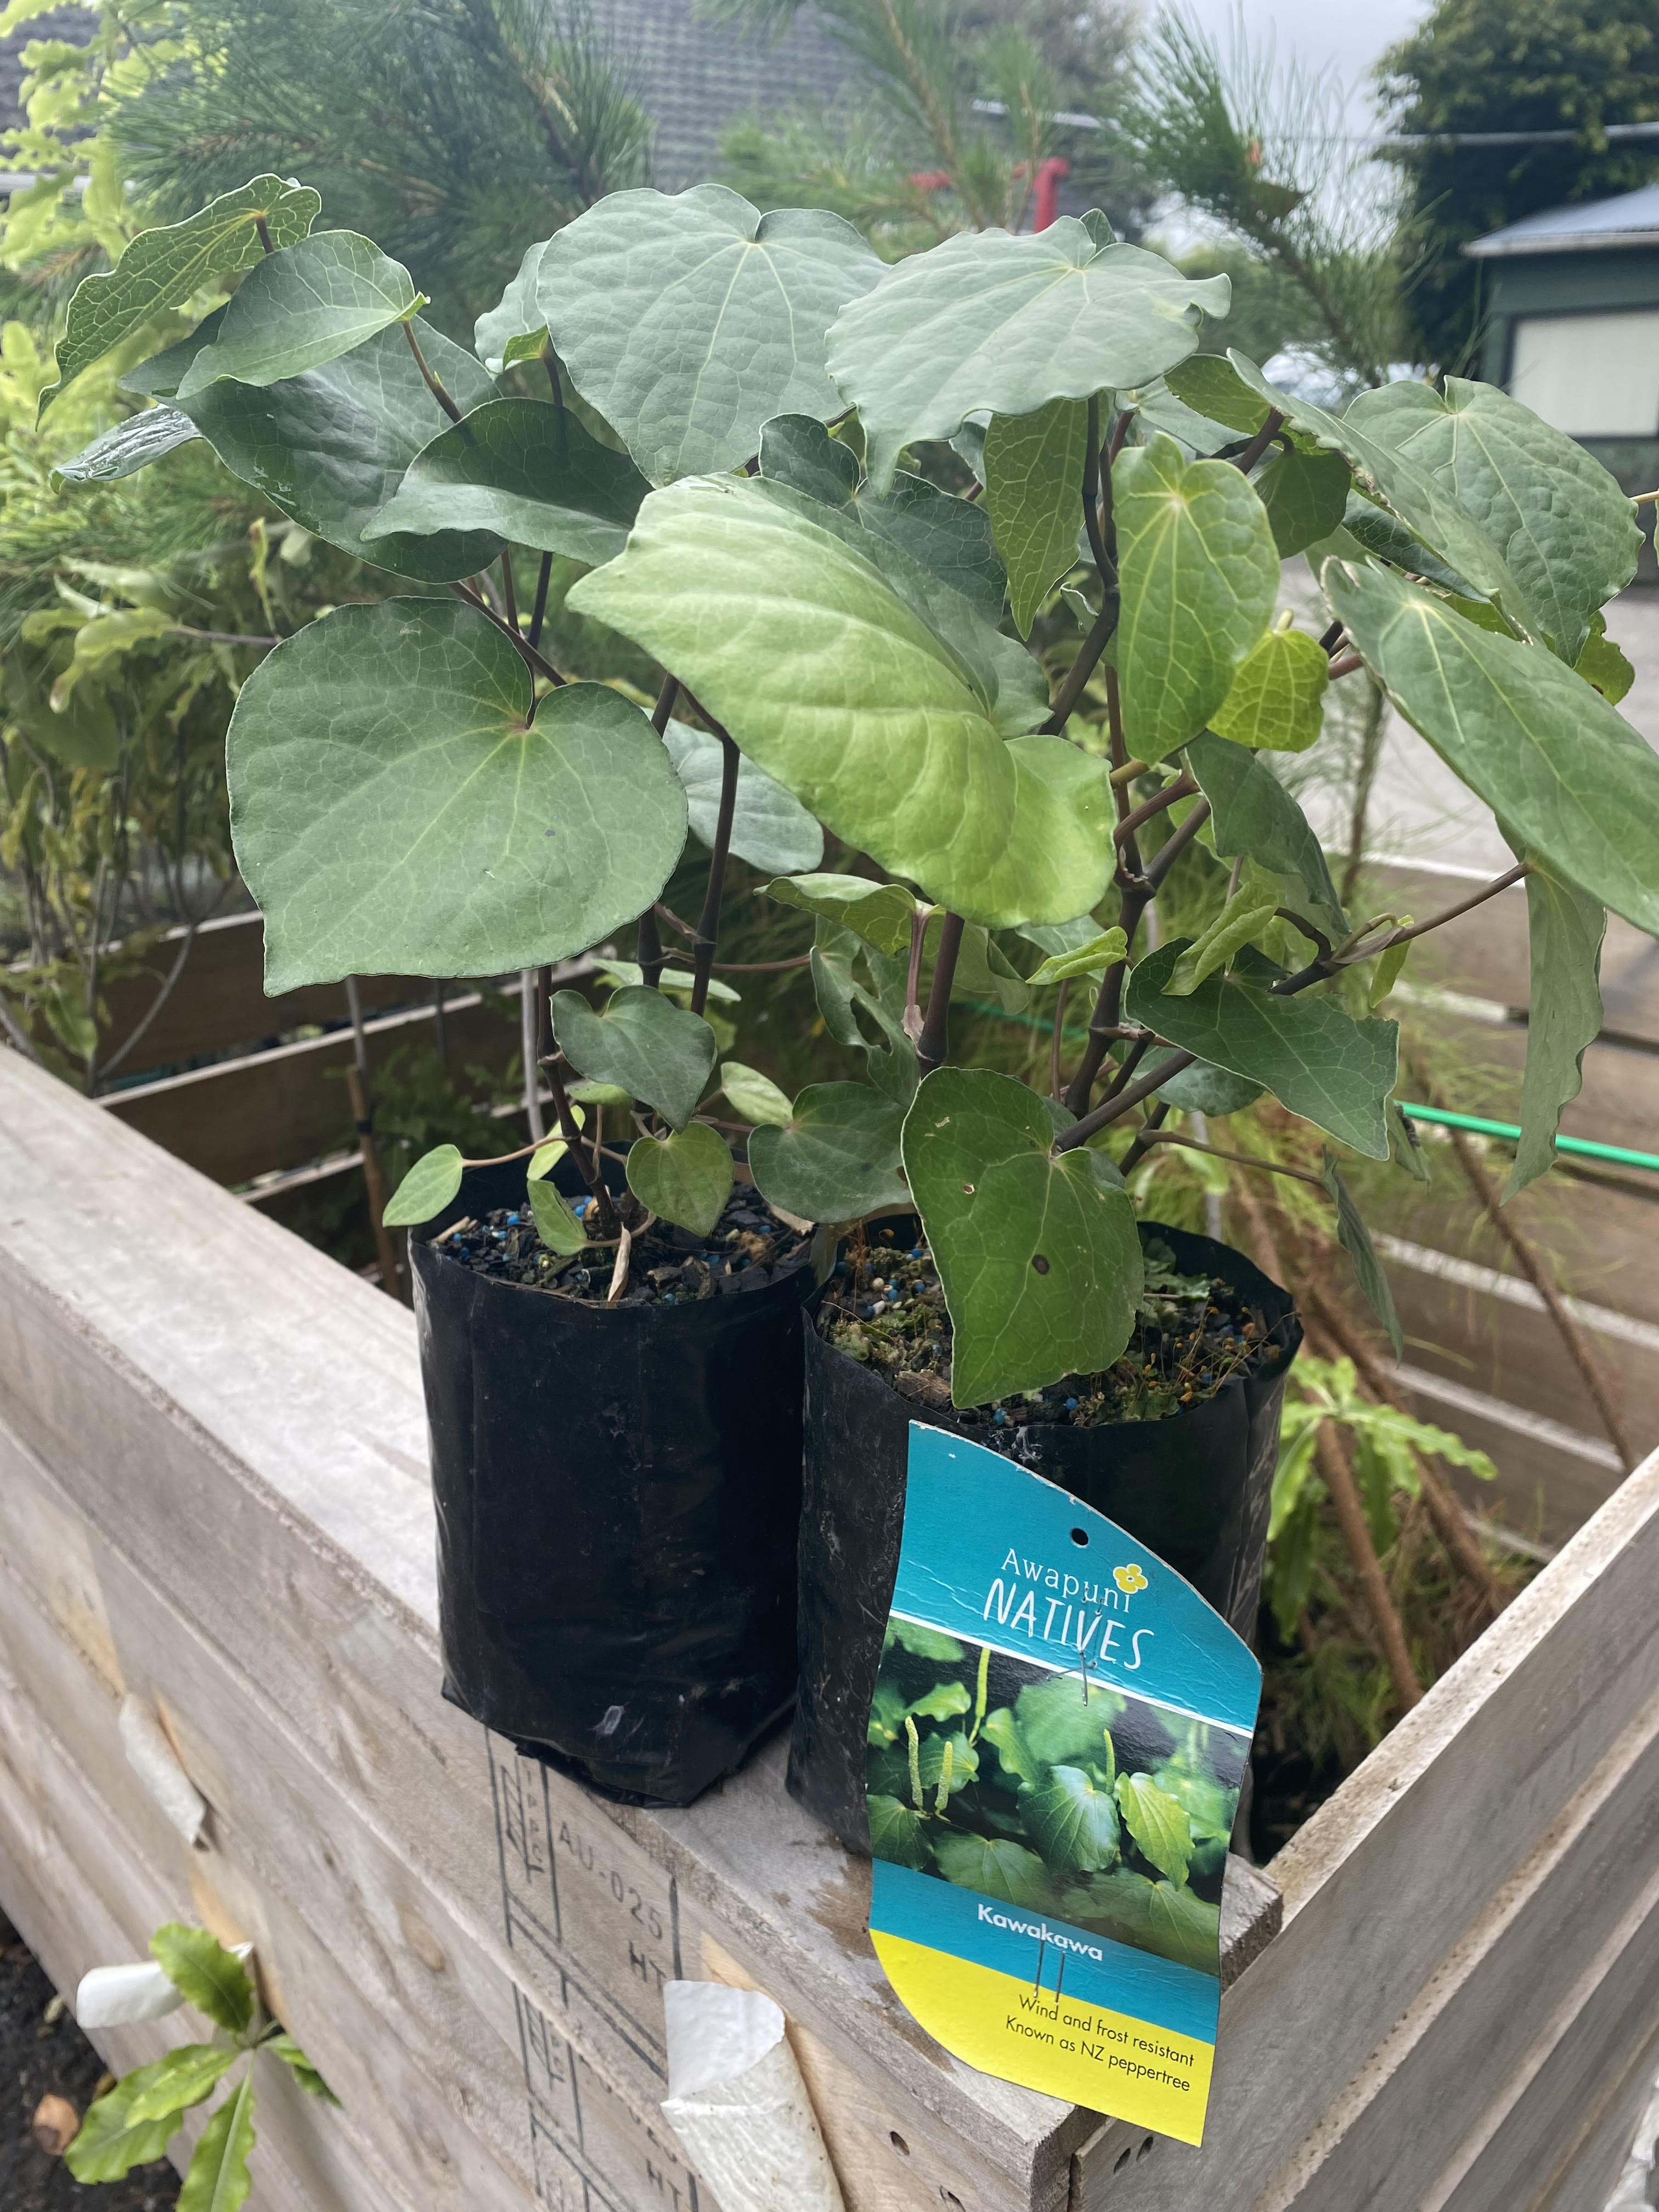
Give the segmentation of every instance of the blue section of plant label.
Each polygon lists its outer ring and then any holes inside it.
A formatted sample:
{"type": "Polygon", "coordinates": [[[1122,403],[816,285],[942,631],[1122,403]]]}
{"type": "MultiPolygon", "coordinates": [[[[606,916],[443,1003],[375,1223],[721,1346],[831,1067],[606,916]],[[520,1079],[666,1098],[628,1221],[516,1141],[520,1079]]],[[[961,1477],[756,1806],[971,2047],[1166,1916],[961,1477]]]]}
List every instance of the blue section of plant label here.
{"type": "Polygon", "coordinates": [[[1252,1731],[1260,1694],[1261,1670],[1252,1654],[1191,1586],[1123,1530],[1053,1483],[969,1441],[936,1428],[912,1423],[903,1541],[891,1611],[1052,1668],[1070,1669],[1225,1726],[1252,1731]]]}

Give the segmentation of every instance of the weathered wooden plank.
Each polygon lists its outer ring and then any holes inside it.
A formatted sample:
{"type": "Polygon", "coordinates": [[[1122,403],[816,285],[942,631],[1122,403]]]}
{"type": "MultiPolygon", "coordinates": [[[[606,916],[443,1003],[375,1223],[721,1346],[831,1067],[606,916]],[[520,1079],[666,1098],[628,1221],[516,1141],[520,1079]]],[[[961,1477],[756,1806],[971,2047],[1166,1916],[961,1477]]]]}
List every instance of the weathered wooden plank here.
{"type": "MultiPolygon", "coordinates": [[[[221,1183],[238,1184],[269,1170],[295,1167],[355,1141],[351,1111],[342,1073],[355,1049],[350,1030],[342,1030],[106,1094],[96,1102],[99,1108],[221,1183]]],[[[462,1066],[476,1061],[495,1070],[504,1068],[519,1048],[517,1024],[470,994],[458,998],[445,1015],[452,1060],[462,1066]]],[[[434,1012],[430,1005],[377,1018],[366,1023],[372,1049],[381,1054],[408,1042],[429,1041],[434,1034],[434,1012]]]]}
{"type": "MultiPolygon", "coordinates": [[[[1659,1695],[1659,1624],[1650,1598],[1659,1560],[1659,1455],[1625,1485],[1273,1863],[1287,1914],[1284,1930],[1224,2000],[1222,2042],[1206,2147],[1195,2152],[1160,2142],[1142,2159],[1121,2129],[1107,2128],[1079,2157],[1077,2206],[1119,2212],[1267,2212],[1276,2180],[1344,2117],[1368,2109],[1362,2077],[1390,2029],[1417,2004],[1433,2007],[1436,1978],[1502,1890],[1576,1818],[1575,1802],[1596,1775],[1618,1775],[1620,1741],[1659,1695]],[[1270,2047],[1271,2065],[1251,2056],[1270,2047]]],[[[1443,2172],[1492,2100],[1469,2089],[1477,2069],[1467,2047],[1449,2064],[1443,2050],[1431,2094],[1392,2115],[1397,2138],[1411,2135],[1414,2171],[1443,2172]]],[[[1595,1911],[1641,1911],[1659,1859],[1649,1830],[1637,1849],[1605,1868],[1595,1911]]],[[[1540,1974],[1551,1973],[1553,1921],[1569,1899],[1551,1889],[1548,1907],[1518,1918],[1540,1974]]],[[[1587,2008],[1584,2029],[1565,2031],[1560,2057],[1613,2058],[1597,2042],[1601,2017],[1587,2008]]],[[[1659,1987],[1648,1977],[1644,2019],[1659,2023],[1659,1987]]],[[[1497,2034],[1500,2022],[1483,2012],[1478,2035],[1497,2034]]],[[[1466,2212],[1506,2199],[1471,2195],[1466,2212]]]]}

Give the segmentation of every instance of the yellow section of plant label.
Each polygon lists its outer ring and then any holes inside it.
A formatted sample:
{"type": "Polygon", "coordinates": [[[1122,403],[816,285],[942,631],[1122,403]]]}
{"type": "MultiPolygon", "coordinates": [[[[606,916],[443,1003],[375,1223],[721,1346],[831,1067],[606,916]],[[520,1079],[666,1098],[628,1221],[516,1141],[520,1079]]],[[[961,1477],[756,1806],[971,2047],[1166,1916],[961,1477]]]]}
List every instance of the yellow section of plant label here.
{"type": "Polygon", "coordinates": [[[1195,2145],[1201,2140],[1213,2059],[1212,2045],[1052,1990],[920,1943],[872,1929],[872,1940],[891,1985],[908,2010],[948,2051],[982,2071],[1195,2145]]]}

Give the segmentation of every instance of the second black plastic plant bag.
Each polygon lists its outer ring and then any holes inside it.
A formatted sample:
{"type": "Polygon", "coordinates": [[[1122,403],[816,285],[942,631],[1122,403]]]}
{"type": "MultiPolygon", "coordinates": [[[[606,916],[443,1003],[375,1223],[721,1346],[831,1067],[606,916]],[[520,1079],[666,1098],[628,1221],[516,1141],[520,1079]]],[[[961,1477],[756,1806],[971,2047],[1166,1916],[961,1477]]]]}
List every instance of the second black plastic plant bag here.
{"type": "MultiPolygon", "coordinates": [[[[950,1409],[933,1410],[896,1392],[882,1377],[822,1339],[810,1320],[806,1334],[806,1419],[800,1555],[800,1688],[789,1759],[788,1789],[851,1849],[869,1854],[866,1801],[866,1733],[902,1540],[910,1422],[961,1428],[950,1409]]],[[[1212,1398],[1164,1419],[1079,1427],[1052,1423],[994,1431],[981,1425],[963,1431],[977,1443],[1004,1450],[1127,1529],[1194,1586],[1247,1641],[1254,1644],[1285,1377],[1303,1334],[1289,1295],[1235,1249],[1207,1237],[1146,1223],[1141,1234],[1170,1245],[1182,1273],[1207,1274],[1237,1287],[1285,1350],[1272,1368],[1255,1377],[1234,1376],[1212,1398]]]]}
{"type": "Polygon", "coordinates": [[[484,1724],[613,1798],[640,1803],[687,1804],[736,1765],[787,1711],[795,1690],[795,1570],[801,1462],[801,1313],[816,1291],[807,1257],[738,1277],[744,1287],[698,1301],[608,1308],[485,1277],[431,1242],[452,1219],[523,1203],[523,1169],[472,1172],[458,1200],[411,1248],[438,1525],[440,1615],[446,1694],[484,1724]]]}

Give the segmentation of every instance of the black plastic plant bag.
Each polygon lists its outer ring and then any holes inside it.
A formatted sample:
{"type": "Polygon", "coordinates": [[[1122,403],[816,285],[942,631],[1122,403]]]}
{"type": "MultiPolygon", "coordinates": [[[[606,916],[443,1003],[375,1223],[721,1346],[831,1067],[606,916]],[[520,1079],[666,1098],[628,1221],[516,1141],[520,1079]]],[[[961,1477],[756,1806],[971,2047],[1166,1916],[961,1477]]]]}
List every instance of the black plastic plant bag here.
{"type": "Polygon", "coordinates": [[[446,1695],[484,1724],[611,1797],[635,1803],[687,1804],[736,1765],[787,1711],[796,1687],[795,1575],[801,1467],[801,1313],[817,1290],[805,1255],[742,1288],[696,1302],[607,1309],[480,1275],[429,1241],[453,1220],[523,1203],[523,1167],[470,1173],[459,1200],[410,1246],[438,1522],[439,1597],[446,1695]]]}
{"type": "MultiPolygon", "coordinates": [[[[790,1753],[787,1788],[849,1848],[869,1855],[866,1798],[866,1736],[902,1539],[910,1423],[960,1429],[949,1407],[934,1410],[900,1395],[880,1376],[823,1340],[806,1322],[806,1414],[800,1557],[800,1687],[790,1753]]],[[[1140,1233],[1168,1243],[1182,1273],[1211,1275],[1239,1289],[1285,1351],[1271,1370],[1257,1377],[1233,1376],[1213,1398],[1164,1419],[1079,1428],[1060,1424],[963,1430],[976,1443],[1005,1451],[1128,1530],[1185,1578],[1254,1645],[1285,1380],[1303,1334],[1289,1295],[1235,1249],[1205,1237],[1146,1222],[1140,1233]]],[[[871,1235],[908,1244],[915,1229],[878,1224],[871,1235]]]]}

